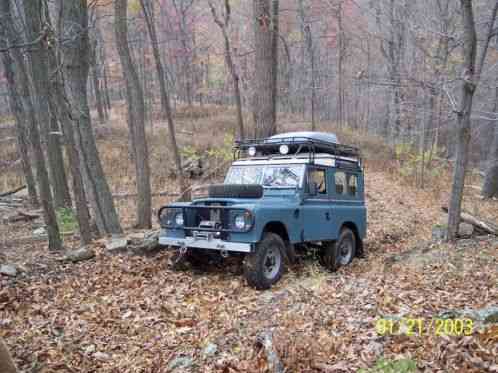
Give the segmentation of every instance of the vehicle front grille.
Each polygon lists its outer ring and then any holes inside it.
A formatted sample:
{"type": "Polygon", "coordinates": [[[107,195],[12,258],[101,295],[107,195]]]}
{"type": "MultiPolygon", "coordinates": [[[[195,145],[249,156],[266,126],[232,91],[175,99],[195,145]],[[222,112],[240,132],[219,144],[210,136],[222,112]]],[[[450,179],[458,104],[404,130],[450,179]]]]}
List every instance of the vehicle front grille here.
{"type": "MultiPolygon", "coordinates": [[[[185,210],[185,227],[196,228],[194,227],[213,229],[228,229],[228,217],[229,211],[225,209],[213,207],[208,207],[205,206],[197,208],[189,208],[185,210]]],[[[187,231],[186,234],[188,235],[192,235],[192,233],[187,231]]]]}

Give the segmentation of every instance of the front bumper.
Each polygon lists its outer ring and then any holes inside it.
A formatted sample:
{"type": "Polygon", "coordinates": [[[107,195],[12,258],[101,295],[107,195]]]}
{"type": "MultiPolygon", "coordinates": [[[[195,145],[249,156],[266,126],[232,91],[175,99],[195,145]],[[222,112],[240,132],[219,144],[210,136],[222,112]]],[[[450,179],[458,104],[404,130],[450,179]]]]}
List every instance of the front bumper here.
{"type": "Polygon", "coordinates": [[[203,239],[191,237],[179,238],[160,236],[159,239],[159,245],[166,246],[171,246],[193,248],[207,249],[231,252],[240,252],[247,253],[251,252],[251,244],[247,243],[240,243],[224,241],[220,239],[203,239]]]}

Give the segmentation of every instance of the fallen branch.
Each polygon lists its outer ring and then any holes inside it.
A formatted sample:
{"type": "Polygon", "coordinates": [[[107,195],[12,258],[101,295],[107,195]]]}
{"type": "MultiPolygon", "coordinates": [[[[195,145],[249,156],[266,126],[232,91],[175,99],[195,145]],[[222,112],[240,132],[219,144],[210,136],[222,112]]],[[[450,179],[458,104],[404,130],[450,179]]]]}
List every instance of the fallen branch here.
{"type": "Polygon", "coordinates": [[[284,373],[285,371],[284,367],[278,356],[273,344],[273,334],[269,331],[265,331],[257,335],[256,346],[264,349],[265,354],[268,365],[268,370],[272,373],[284,373]]]}
{"type": "MultiPolygon", "coordinates": [[[[461,221],[472,225],[477,228],[486,233],[491,234],[498,236],[498,226],[492,223],[485,221],[474,216],[467,212],[462,212],[460,218],[461,221]]],[[[448,207],[442,205],[442,210],[448,214],[448,207]]]]}
{"type": "Polygon", "coordinates": [[[17,188],[13,190],[5,192],[0,194],[0,198],[3,197],[9,196],[18,192],[28,187],[25,185],[22,186],[17,188]]]}
{"type": "Polygon", "coordinates": [[[24,211],[18,211],[20,210],[16,211],[16,215],[11,215],[4,218],[4,222],[13,223],[23,221],[27,221],[34,220],[40,217],[40,215],[38,214],[29,213],[24,211]]]}

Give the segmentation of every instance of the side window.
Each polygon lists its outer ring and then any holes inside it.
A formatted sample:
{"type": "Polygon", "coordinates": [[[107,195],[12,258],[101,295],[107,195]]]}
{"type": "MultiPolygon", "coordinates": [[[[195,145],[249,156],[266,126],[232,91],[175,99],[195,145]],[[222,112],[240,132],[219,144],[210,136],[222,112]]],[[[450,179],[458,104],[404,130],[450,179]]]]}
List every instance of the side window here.
{"type": "Polygon", "coordinates": [[[357,175],[352,174],[348,174],[347,176],[348,178],[348,194],[353,197],[356,197],[358,193],[358,180],[357,175]]]}
{"type": "Polygon", "coordinates": [[[344,172],[340,171],[336,171],[335,174],[335,186],[336,194],[340,196],[341,195],[345,195],[347,192],[347,188],[346,175],[344,172]]]}
{"type": "Polygon", "coordinates": [[[326,195],[327,193],[326,176],[326,171],[323,169],[310,169],[309,172],[308,183],[314,183],[316,186],[317,194],[322,195],[326,195]]]}

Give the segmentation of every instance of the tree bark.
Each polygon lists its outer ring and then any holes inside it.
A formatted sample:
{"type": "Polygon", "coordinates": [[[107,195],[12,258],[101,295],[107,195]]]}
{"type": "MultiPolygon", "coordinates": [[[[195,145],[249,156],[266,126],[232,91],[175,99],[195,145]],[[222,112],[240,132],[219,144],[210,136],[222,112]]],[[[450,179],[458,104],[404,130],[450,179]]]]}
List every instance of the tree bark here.
{"type": "Polygon", "coordinates": [[[101,124],[105,123],[106,119],[100,84],[100,81],[98,75],[98,64],[96,56],[97,42],[98,41],[94,41],[93,45],[91,47],[92,50],[91,55],[92,61],[91,74],[93,83],[93,87],[95,96],[97,110],[99,121],[101,124]]]}
{"type": "Polygon", "coordinates": [[[236,106],[237,118],[238,136],[241,141],[245,138],[242,110],[242,105],[239,81],[240,79],[234,62],[232,56],[230,41],[228,34],[228,28],[230,23],[231,9],[229,0],[224,1],[225,8],[223,22],[218,16],[215,8],[211,1],[208,2],[215,22],[221,30],[223,36],[225,53],[225,61],[231,75],[232,79],[234,93],[236,106]]]}
{"type": "Polygon", "coordinates": [[[28,138],[28,132],[25,124],[26,119],[16,83],[13,69],[14,63],[9,53],[3,53],[3,62],[8,89],[10,106],[16,123],[16,135],[18,151],[21,161],[29,196],[30,202],[34,207],[38,207],[39,203],[36,188],[36,183],[31,165],[28,138]]]}
{"type": "MultiPolygon", "coordinates": [[[[39,185],[39,195],[43,211],[44,220],[48,234],[49,244],[49,250],[60,250],[62,246],[51,193],[48,174],[38,129],[38,125],[35,108],[33,104],[29,89],[30,83],[23,56],[18,48],[13,48],[7,53],[11,53],[12,59],[15,63],[17,67],[15,77],[19,84],[20,90],[20,94],[29,127],[30,142],[33,149],[34,157],[36,164],[36,173],[39,185]]],[[[5,44],[6,41],[13,45],[17,42],[17,36],[14,30],[12,17],[10,7],[10,1],[0,1],[0,17],[2,18],[0,24],[0,44],[5,44]]],[[[13,68],[11,65],[6,68],[13,68]]]]}
{"type": "Polygon", "coordinates": [[[464,48],[463,54],[464,66],[464,78],[460,108],[458,115],[457,140],[456,149],[456,155],[448,217],[448,240],[452,241],[456,239],[460,220],[462,199],[465,180],[465,173],[468,161],[468,153],[471,136],[471,117],[473,98],[477,83],[476,78],[476,59],[477,39],[472,4],[472,0],[460,0],[463,15],[464,33],[464,48]]]}
{"type": "Polygon", "coordinates": [[[498,196],[498,124],[495,124],[494,136],[493,141],[490,152],[488,156],[488,163],[483,184],[481,193],[484,198],[490,198],[498,196]]]}
{"type": "MultiPolygon", "coordinates": [[[[49,102],[51,111],[56,115],[60,123],[66,147],[66,153],[68,157],[72,178],[73,191],[76,208],[76,214],[80,235],[81,243],[85,245],[90,243],[92,239],[92,235],[90,223],[90,216],[87,199],[85,194],[83,176],[81,170],[81,161],[75,136],[75,132],[71,116],[71,110],[64,89],[64,79],[59,69],[50,72],[50,95],[49,102]]],[[[51,66],[61,66],[54,49],[49,50],[49,62],[51,66]]]]}
{"type": "Polygon", "coordinates": [[[254,15],[255,49],[255,64],[253,102],[253,113],[255,125],[255,138],[261,138],[268,137],[276,133],[276,124],[274,120],[275,103],[274,96],[275,92],[273,86],[275,81],[273,77],[274,70],[273,63],[275,62],[273,56],[272,9],[270,6],[270,0],[253,0],[254,15]]]}
{"type": "MultiPolygon", "coordinates": [[[[39,121],[42,138],[47,146],[47,157],[49,169],[49,174],[53,190],[54,198],[54,204],[56,208],[71,207],[71,201],[63,159],[62,148],[58,134],[60,130],[56,121],[52,120],[50,113],[48,101],[49,93],[48,88],[49,86],[48,81],[49,77],[48,70],[48,49],[50,46],[42,38],[39,42],[29,48],[29,52],[35,96],[34,100],[39,121]]],[[[24,9],[26,18],[26,32],[28,40],[35,40],[45,31],[42,26],[46,20],[48,10],[44,9],[42,1],[23,0],[24,9]]]]}
{"type": "Polygon", "coordinates": [[[68,1],[58,0],[58,9],[60,17],[59,24],[59,34],[64,42],[62,46],[65,78],[75,131],[75,138],[78,144],[81,163],[87,194],[90,200],[100,233],[105,234],[120,234],[122,231],[109,186],[106,179],[97,149],[92,127],[87,97],[87,83],[89,72],[88,6],[86,0],[74,1],[68,1]]]}
{"type": "MultiPolygon", "coordinates": [[[[174,124],[170,98],[166,85],[166,77],[164,68],[159,51],[156,31],[153,14],[151,10],[152,4],[147,0],[140,0],[147,26],[153,52],[160,89],[162,110],[163,115],[165,116],[167,121],[171,147],[173,151],[174,160],[177,171],[177,176],[181,194],[187,191],[188,187],[185,181],[181,159],[180,153],[176,139],[176,132],[174,124]]],[[[188,191],[181,199],[190,200],[190,193],[188,191]]]]}
{"type": "Polygon", "coordinates": [[[137,228],[151,228],[151,200],[150,173],[148,153],[144,124],[145,120],[145,108],[143,91],[139,79],[137,72],[131,57],[128,44],[127,10],[128,0],[115,0],[115,34],[118,52],[122,67],[124,79],[126,83],[128,114],[128,118],[131,122],[129,126],[133,128],[132,136],[134,137],[135,157],[136,180],[138,196],[137,199],[137,228]]]}
{"type": "MultiPolygon", "coordinates": [[[[487,163],[488,163],[482,188],[481,195],[485,198],[491,198],[498,195],[498,124],[495,124],[495,130],[492,145],[488,157],[487,163]]],[[[498,11],[498,2],[496,2],[494,6],[493,12],[487,26],[488,26],[487,33],[487,38],[484,46],[482,50],[478,73],[479,77],[482,72],[486,56],[498,11]]],[[[498,108],[498,86],[495,90],[496,95],[495,102],[494,113],[498,108]]]]}
{"type": "Polygon", "coordinates": [[[272,35],[272,121],[275,133],[277,129],[277,115],[278,93],[278,78],[279,66],[278,62],[279,42],[279,0],[272,0],[272,29],[271,27],[272,35]]]}

